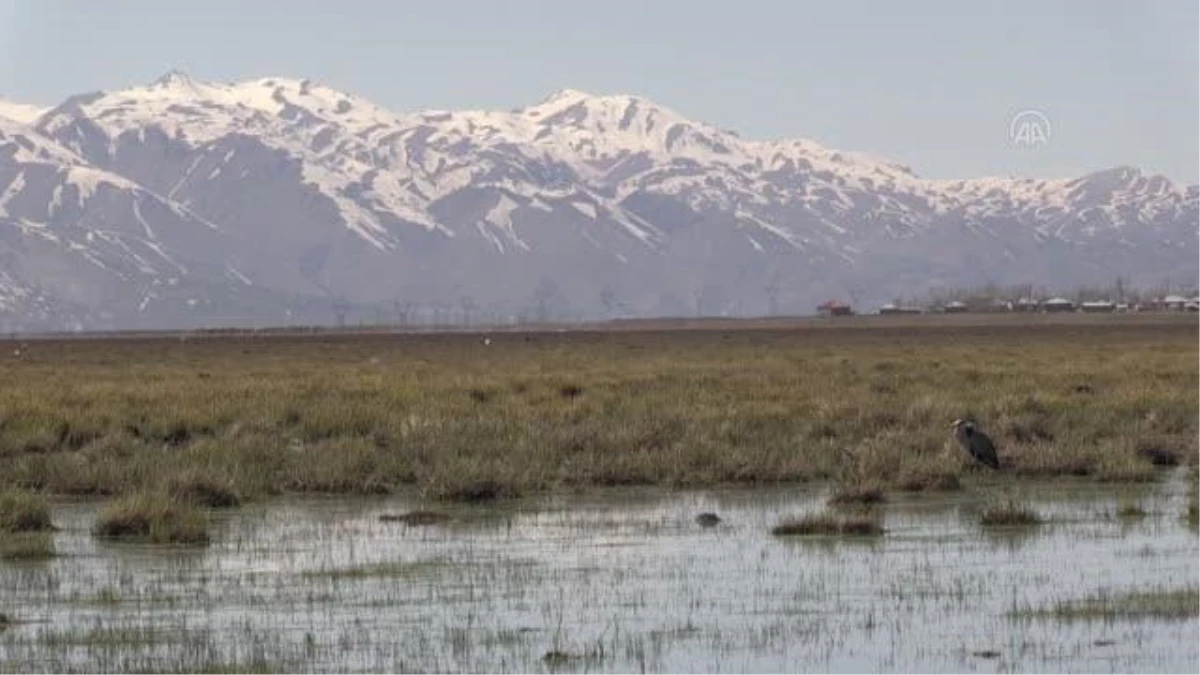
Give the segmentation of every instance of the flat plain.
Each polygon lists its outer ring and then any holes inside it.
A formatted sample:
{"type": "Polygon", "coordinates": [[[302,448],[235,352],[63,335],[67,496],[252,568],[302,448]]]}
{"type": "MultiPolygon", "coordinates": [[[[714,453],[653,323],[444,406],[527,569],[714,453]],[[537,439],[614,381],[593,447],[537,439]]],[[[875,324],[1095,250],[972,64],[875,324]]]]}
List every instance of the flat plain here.
{"type": "Polygon", "coordinates": [[[1197,598],[1198,331],[1195,315],[1057,316],[1040,315],[659,322],[533,331],[180,334],[0,341],[0,670],[316,670],[589,670],[1186,669],[1194,665],[1197,598]],[[950,423],[974,418],[1000,448],[1001,471],[978,467],[951,439],[950,423]],[[956,633],[947,623],[989,625],[989,635],[956,633]],[[1087,563],[1066,564],[1065,551],[1087,551],[1087,563]]]}
{"type": "Polygon", "coordinates": [[[953,482],[972,470],[970,460],[949,442],[951,421],[970,416],[995,438],[1011,471],[1023,475],[1084,475],[1115,482],[1152,480],[1153,462],[1197,465],[1197,323],[1193,315],[987,319],[948,317],[892,321],[867,317],[734,328],[411,334],[181,336],[12,342],[0,365],[0,485],[59,495],[121,495],[173,484],[181,491],[226,491],[241,500],[287,492],[382,493],[412,487],[428,497],[471,500],[611,485],[697,487],[825,480],[913,489],[953,482]]]}

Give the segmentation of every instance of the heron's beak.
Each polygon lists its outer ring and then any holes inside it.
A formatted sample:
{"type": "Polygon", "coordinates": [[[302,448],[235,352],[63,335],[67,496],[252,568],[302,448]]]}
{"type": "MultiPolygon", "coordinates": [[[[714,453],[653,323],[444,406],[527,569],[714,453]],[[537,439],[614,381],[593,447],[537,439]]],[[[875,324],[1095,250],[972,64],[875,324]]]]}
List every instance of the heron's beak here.
{"type": "Polygon", "coordinates": [[[961,424],[962,420],[961,419],[957,419],[952,422],[951,427],[956,427],[961,424]]]}

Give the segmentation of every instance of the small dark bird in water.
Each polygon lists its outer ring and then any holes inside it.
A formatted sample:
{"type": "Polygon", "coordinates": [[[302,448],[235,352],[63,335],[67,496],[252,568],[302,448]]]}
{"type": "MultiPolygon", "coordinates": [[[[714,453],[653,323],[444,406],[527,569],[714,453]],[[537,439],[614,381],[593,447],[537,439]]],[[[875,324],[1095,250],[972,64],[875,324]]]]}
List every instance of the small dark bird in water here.
{"type": "Polygon", "coordinates": [[[714,513],[701,513],[696,518],[696,522],[703,527],[712,527],[720,523],[721,519],[714,513]]]}
{"type": "Polygon", "coordinates": [[[953,424],[955,438],[964,449],[977,461],[994,469],[999,469],[999,461],[994,443],[986,434],[979,430],[974,422],[968,420],[956,419],[953,424]]]}

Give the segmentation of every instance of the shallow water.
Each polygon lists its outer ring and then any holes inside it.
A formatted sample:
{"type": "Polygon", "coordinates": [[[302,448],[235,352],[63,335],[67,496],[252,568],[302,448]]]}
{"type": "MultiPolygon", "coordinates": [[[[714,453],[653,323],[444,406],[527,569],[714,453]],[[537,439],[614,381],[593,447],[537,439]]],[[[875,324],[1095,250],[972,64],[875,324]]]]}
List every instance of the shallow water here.
{"type": "Polygon", "coordinates": [[[703,492],[608,491],[598,495],[531,500],[503,507],[455,507],[452,523],[419,527],[379,521],[379,516],[421,506],[413,499],[281,499],[216,516],[211,547],[184,550],[96,541],[89,533],[99,508],[91,503],[55,508],[57,558],[35,563],[0,563],[0,610],[19,621],[0,633],[0,671],[147,671],[276,669],[298,671],[654,671],[687,672],[923,671],[1196,672],[1199,658],[1197,618],[1076,620],[1010,617],[1009,612],[1109,592],[1195,588],[1200,571],[1197,531],[1184,520],[1187,484],[1175,473],[1161,483],[1130,488],[1081,482],[975,484],[956,494],[898,495],[881,509],[887,533],[880,538],[775,538],[769,530],[784,517],[823,509],[827,491],[821,487],[703,492]],[[1012,496],[1035,507],[1050,522],[1030,528],[984,529],[977,518],[985,503],[1012,496]],[[1115,517],[1120,500],[1137,500],[1150,514],[1137,521],[1115,517]],[[721,514],[721,524],[704,529],[693,519],[705,510],[721,514]]]}

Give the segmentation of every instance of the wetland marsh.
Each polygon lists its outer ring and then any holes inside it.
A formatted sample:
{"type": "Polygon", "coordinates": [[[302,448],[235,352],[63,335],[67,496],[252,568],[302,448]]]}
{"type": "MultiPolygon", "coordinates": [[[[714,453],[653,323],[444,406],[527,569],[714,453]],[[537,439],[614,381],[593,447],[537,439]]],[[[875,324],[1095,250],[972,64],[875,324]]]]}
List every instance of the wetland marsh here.
{"type": "Polygon", "coordinates": [[[0,671],[582,671],[956,671],[1196,671],[1197,661],[1197,324],[1193,317],[1081,317],[977,320],[803,322],[794,326],[538,333],[383,335],[178,336],[21,342],[0,365],[0,671]],[[1003,469],[977,468],[950,439],[950,420],[974,416],[998,443],[1003,469]]]}
{"type": "Polygon", "coordinates": [[[0,564],[0,596],[13,623],[0,633],[0,671],[24,671],[724,672],[1014,672],[1194,672],[1197,661],[1197,536],[1180,512],[1187,498],[1186,480],[1177,470],[1160,484],[1114,487],[1080,479],[1012,485],[987,482],[956,493],[904,495],[880,509],[886,533],[878,537],[772,536],[770,531],[781,519],[824,510],[828,491],[813,487],[663,493],[643,488],[608,489],[585,497],[541,497],[498,506],[443,506],[444,519],[423,525],[380,518],[419,507],[419,499],[400,497],[284,497],[215,517],[208,547],[186,548],[112,543],[90,535],[97,510],[88,504],[55,505],[57,556],[47,560],[0,564]],[[989,528],[979,522],[988,501],[1002,494],[1032,505],[1045,520],[1037,526],[989,528]],[[1120,500],[1136,500],[1147,514],[1135,521],[1118,516],[1120,500]],[[694,521],[698,512],[720,513],[721,523],[705,528],[694,521]]]}

